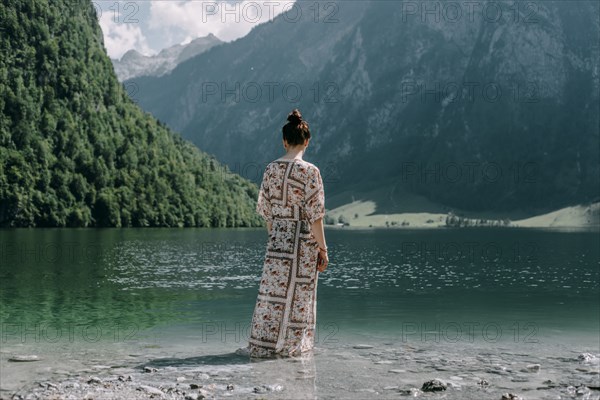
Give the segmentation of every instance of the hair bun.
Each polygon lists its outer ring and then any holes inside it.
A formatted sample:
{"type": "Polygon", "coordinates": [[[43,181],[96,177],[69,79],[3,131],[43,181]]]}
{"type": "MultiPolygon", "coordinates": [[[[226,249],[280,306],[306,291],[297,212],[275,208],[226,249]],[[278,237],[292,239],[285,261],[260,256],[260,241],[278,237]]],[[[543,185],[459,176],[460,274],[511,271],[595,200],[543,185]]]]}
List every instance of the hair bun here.
{"type": "Polygon", "coordinates": [[[302,119],[302,117],[300,111],[297,109],[295,109],[288,115],[287,120],[287,121],[295,125],[299,125],[301,123],[302,119]]]}

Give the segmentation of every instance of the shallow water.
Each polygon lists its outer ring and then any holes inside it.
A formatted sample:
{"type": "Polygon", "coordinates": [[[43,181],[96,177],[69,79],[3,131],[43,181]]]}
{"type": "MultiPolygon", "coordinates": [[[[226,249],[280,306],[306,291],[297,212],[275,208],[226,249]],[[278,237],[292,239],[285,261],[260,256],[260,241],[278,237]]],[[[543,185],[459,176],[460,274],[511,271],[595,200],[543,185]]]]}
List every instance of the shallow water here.
{"type": "Polygon", "coordinates": [[[232,382],[237,389],[221,393],[226,396],[252,397],[255,385],[280,383],[284,391],[259,395],[272,398],[397,397],[399,391],[421,387],[423,382],[437,377],[455,383],[444,398],[499,398],[498,392],[511,391],[532,398],[571,398],[566,385],[598,386],[598,361],[586,362],[576,359],[580,353],[600,354],[600,237],[597,231],[568,232],[524,229],[477,228],[467,229],[412,230],[388,229],[326,231],[331,260],[328,271],[319,275],[316,350],[308,364],[278,360],[250,363],[231,352],[245,345],[258,286],[267,235],[263,229],[68,229],[0,230],[1,333],[0,388],[8,394],[41,379],[58,379],[76,371],[84,375],[155,364],[161,367],[178,366],[178,370],[165,369],[167,375],[189,369],[191,374],[206,373],[214,379],[232,382]],[[44,360],[28,363],[8,362],[9,356],[34,353],[44,360]],[[541,364],[539,372],[522,371],[528,364],[541,364]],[[354,348],[358,343],[373,346],[365,349],[354,348]],[[484,387],[477,383],[483,378],[491,384],[484,387]]]}

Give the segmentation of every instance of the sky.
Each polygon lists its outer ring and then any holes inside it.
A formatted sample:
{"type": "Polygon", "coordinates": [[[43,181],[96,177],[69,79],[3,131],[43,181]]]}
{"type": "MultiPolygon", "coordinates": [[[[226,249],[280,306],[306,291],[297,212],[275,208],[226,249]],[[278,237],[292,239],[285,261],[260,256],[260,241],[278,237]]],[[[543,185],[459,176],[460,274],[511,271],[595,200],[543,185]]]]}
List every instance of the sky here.
{"type": "Polygon", "coordinates": [[[224,41],[231,41],[246,35],[253,26],[269,21],[275,16],[291,8],[294,0],[260,0],[216,1],[194,0],[181,1],[169,0],[119,1],[109,0],[92,0],[104,35],[105,46],[110,57],[118,59],[130,49],[134,49],[145,55],[152,55],[167,47],[177,44],[185,44],[197,37],[205,36],[211,33],[224,41]]]}

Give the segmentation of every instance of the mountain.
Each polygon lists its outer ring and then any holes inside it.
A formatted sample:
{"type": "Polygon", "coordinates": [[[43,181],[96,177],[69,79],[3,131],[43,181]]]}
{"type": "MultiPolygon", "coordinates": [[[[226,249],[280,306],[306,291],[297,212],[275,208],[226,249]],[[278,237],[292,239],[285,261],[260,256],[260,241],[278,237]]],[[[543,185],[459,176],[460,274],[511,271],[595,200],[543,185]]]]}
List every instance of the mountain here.
{"type": "Polygon", "coordinates": [[[150,56],[146,56],[133,49],[125,53],[120,60],[115,59],[111,59],[116,73],[120,81],[146,75],[151,76],[160,76],[169,72],[182,62],[206,51],[211,48],[224,42],[212,34],[194,39],[189,43],[185,45],[177,44],[168,48],[164,49],[156,55],[150,56]]]}
{"type": "Polygon", "coordinates": [[[131,79],[142,89],[136,96],[139,105],[247,178],[258,180],[265,163],[282,154],[281,128],[290,109],[298,107],[310,124],[314,137],[305,157],[323,169],[328,195],[328,208],[376,196],[377,212],[404,212],[404,196],[426,198],[422,211],[435,212],[442,210],[504,214],[534,215],[599,198],[599,158],[599,4],[585,0],[576,2],[550,1],[527,3],[503,1],[477,3],[477,7],[465,3],[391,2],[296,2],[298,9],[254,28],[247,36],[211,49],[179,65],[168,76],[131,79]]]}
{"type": "Polygon", "coordinates": [[[5,0],[0,5],[0,188],[0,225],[12,227],[159,226],[259,226],[262,222],[254,210],[258,187],[229,170],[172,131],[133,103],[117,79],[103,43],[103,36],[91,1],[67,0],[5,0]]]}

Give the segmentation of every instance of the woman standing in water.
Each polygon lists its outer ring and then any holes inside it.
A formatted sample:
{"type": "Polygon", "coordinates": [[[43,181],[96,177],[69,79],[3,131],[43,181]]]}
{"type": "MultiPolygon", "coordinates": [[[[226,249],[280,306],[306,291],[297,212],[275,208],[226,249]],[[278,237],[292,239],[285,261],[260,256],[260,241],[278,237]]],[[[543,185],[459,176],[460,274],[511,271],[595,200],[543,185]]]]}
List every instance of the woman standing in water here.
{"type": "Polygon", "coordinates": [[[283,128],[283,144],[286,154],[268,164],[265,170],[258,197],[257,212],[266,220],[269,236],[259,290],[252,320],[248,351],[253,357],[286,356],[297,356],[312,349],[314,345],[318,273],[324,271],[329,263],[323,227],[325,208],[324,188],[319,169],[314,165],[302,159],[311,137],[308,124],[297,109],[288,115],[288,122],[283,128]]]}

